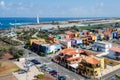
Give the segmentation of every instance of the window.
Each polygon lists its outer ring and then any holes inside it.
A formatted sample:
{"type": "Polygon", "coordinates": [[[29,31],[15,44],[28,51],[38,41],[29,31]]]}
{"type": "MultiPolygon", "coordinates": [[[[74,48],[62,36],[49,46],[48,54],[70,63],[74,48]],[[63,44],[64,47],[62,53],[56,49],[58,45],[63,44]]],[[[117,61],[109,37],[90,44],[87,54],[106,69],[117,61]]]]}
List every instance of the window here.
{"type": "Polygon", "coordinates": [[[94,73],[97,73],[97,71],[94,71],[94,73]]]}

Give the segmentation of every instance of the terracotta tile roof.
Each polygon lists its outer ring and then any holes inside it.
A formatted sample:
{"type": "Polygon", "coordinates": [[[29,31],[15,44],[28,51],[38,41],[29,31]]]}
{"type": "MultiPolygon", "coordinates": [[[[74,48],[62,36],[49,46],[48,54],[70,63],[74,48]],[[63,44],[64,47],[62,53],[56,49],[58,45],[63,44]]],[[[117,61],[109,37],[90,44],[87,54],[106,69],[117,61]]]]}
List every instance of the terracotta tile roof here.
{"type": "Polygon", "coordinates": [[[114,47],[110,48],[110,50],[118,52],[120,52],[120,47],[114,47]]]}
{"type": "Polygon", "coordinates": [[[88,63],[93,64],[98,64],[100,62],[94,58],[91,57],[87,57],[83,59],[88,63]]]}
{"type": "Polygon", "coordinates": [[[79,57],[75,57],[75,58],[72,57],[67,59],[68,61],[79,60],[83,57],[80,56],[79,57]]]}
{"type": "Polygon", "coordinates": [[[67,55],[71,55],[78,54],[75,50],[71,48],[66,48],[68,49],[61,50],[60,53],[67,54],[67,55]]]}
{"type": "Polygon", "coordinates": [[[110,35],[111,33],[112,32],[108,31],[104,33],[106,35],[110,35]]]}
{"type": "Polygon", "coordinates": [[[80,50],[80,53],[84,53],[85,51],[84,50],[80,50]]]}

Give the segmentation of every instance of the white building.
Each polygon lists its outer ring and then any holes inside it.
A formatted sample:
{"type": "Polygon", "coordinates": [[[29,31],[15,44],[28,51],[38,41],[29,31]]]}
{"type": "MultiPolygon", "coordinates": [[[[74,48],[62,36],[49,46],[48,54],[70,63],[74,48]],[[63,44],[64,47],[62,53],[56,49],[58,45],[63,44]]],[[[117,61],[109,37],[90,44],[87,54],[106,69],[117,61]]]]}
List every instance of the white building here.
{"type": "Polygon", "coordinates": [[[5,36],[9,37],[13,37],[17,36],[17,33],[13,32],[11,32],[5,35],[5,36]]]}
{"type": "Polygon", "coordinates": [[[102,42],[104,41],[100,42],[102,41],[97,41],[96,43],[95,41],[92,47],[92,49],[93,51],[102,52],[108,53],[109,49],[112,47],[112,44],[108,42],[102,42]]]}
{"type": "Polygon", "coordinates": [[[109,49],[109,52],[108,57],[111,57],[109,58],[120,60],[120,47],[113,47],[109,49]]]}

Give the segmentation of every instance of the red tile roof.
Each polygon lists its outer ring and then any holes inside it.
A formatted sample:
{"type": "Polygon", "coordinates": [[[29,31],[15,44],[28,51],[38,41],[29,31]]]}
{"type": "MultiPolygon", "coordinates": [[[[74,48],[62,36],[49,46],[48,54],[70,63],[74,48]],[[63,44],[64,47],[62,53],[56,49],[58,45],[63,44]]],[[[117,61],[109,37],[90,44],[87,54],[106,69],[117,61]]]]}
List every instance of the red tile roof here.
{"type": "Polygon", "coordinates": [[[72,55],[77,54],[79,53],[74,50],[75,49],[70,48],[66,48],[68,49],[61,50],[60,53],[67,54],[68,55],[72,55]]]}
{"type": "Polygon", "coordinates": [[[100,62],[94,58],[91,57],[87,57],[83,59],[88,63],[93,64],[98,64],[100,62]]]}
{"type": "Polygon", "coordinates": [[[75,58],[72,57],[67,59],[68,61],[79,60],[83,57],[80,56],[79,57],[75,57],[75,58]]]}
{"type": "Polygon", "coordinates": [[[110,48],[110,50],[118,52],[120,52],[120,47],[114,47],[110,48]]]}

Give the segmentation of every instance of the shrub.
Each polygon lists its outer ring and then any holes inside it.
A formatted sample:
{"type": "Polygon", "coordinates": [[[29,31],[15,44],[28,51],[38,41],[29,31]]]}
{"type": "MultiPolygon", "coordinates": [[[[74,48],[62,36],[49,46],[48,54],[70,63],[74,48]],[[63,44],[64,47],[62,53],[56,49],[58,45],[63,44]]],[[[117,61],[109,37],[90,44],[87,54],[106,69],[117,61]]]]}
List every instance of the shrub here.
{"type": "Polygon", "coordinates": [[[43,74],[38,74],[37,77],[38,79],[42,79],[46,76],[43,74]]]}

